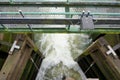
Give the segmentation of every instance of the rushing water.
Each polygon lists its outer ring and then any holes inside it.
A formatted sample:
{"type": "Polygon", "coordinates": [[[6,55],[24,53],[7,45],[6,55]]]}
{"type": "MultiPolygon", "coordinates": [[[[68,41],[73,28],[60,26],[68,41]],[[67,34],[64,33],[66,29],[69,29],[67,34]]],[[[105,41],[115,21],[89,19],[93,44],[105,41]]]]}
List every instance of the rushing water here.
{"type": "Polygon", "coordinates": [[[40,68],[38,74],[36,78],[36,80],[63,80],[63,78],[64,76],[74,78],[76,80],[86,80],[86,78],[81,69],[78,65],[74,60],[73,58],[75,58],[82,53],[82,51],[89,42],[88,35],[82,34],[39,34],[37,35],[36,36],[37,41],[38,39],[40,40],[35,43],[39,46],[41,52],[42,52],[45,57],[45,59],[44,59],[40,68]]]}

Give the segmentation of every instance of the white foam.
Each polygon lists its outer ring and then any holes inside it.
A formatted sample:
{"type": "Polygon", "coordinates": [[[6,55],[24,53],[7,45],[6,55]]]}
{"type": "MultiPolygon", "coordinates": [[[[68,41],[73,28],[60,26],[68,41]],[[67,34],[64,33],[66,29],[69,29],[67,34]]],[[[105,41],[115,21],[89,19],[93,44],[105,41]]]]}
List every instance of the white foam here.
{"type": "MultiPolygon", "coordinates": [[[[78,39],[75,37],[79,37],[83,42],[80,43],[83,45],[82,43],[84,43],[84,40],[81,39],[86,38],[87,40],[88,36],[87,35],[79,34],[42,34],[42,36],[40,42],[40,52],[41,50],[44,56],[45,54],[45,58],[42,63],[41,67],[37,76],[36,80],[45,80],[42,78],[46,77],[44,75],[46,74],[46,70],[50,69],[51,67],[55,66],[61,62],[70,69],[72,69],[78,72],[79,72],[80,75],[82,75],[82,80],[85,80],[85,77],[82,71],[76,62],[74,61],[72,56],[70,55],[72,54],[71,47],[76,48],[76,45],[78,45],[77,47],[81,44],[73,44],[75,40],[76,39],[78,39]]],[[[82,52],[82,50],[78,50],[78,52],[82,52]]],[[[55,76],[54,79],[55,80],[56,80],[55,76]]],[[[79,40],[78,42],[80,42],[79,40]]]]}

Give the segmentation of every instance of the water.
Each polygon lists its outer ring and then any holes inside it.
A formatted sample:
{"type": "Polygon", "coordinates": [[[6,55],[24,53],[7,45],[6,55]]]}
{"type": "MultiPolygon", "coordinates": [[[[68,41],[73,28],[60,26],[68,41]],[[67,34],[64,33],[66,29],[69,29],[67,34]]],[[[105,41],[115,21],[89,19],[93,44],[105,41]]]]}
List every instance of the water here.
{"type": "Polygon", "coordinates": [[[82,34],[40,34],[36,35],[36,40],[40,39],[36,43],[39,47],[41,52],[42,52],[45,57],[45,58],[42,63],[41,68],[39,70],[38,74],[36,78],[36,80],[62,80],[62,79],[64,76],[74,78],[76,80],[86,80],[86,78],[81,69],[78,65],[74,60],[74,58],[75,58],[82,53],[82,51],[89,42],[88,35],[82,34]]]}

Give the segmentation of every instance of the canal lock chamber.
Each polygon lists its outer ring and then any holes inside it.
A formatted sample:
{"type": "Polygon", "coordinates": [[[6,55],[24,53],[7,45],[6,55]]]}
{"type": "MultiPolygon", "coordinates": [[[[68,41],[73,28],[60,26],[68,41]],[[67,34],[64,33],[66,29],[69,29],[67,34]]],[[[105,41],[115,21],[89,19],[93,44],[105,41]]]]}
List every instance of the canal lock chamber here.
{"type": "MultiPolygon", "coordinates": [[[[90,51],[91,50],[93,50],[93,52],[89,51],[89,49],[88,49],[92,44],[98,40],[100,43],[101,40],[110,43],[111,46],[114,46],[118,44],[120,40],[120,36],[116,34],[117,35],[109,35],[102,34],[95,36],[91,36],[92,40],[92,42],[87,35],[84,40],[80,40],[86,42],[86,38],[88,42],[85,47],[84,45],[84,50],[82,51],[77,51],[81,53],[74,55],[73,59],[70,58],[63,55],[64,54],[58,56],[61,57],[65,57],[66,59],[65,58],[66,63],[62,62],[62,59],[57,57],[58,58],[54,58],[59,54],[54,54],[55,55],[43,53],[44,57],[40,55],[42,52],[40,48],[41,47],[43,47],[43,52],[49,43],[42,43],[43,46],[39,46],[42,44],[37,45],[38,46],[41,53],[37,54],[36,50],[35,49],[31,52],[30,57],[24,66],[23,73],[22,71],[20,78],[16,77],[16,79],[21,80],[25,79],[26,80],[34,80],[38,78],[35,78],[39,76],[40,69],[42,69],[44,71],[46,69],[47,74],[43,75],[49,78],[45,78],[45,80],[54,79],[59,79],[61,80],[61,78],[64,79],[64,77],[69,77],[76,78],[76,77],[80,78],[79,73],[82,74],[86,79],[90,79],[109,80],[107,79],[111,76],[108,76],[111,75],[112,79],[117,80],[119,79],[119,76],[115,75],[117,76],[113,75],[115,74],[119,74],[119,70],[117,70],[117,72],[115,66],[117,66],[119,68],[119,48],[114,51],[117,53],[118,58],[114,58],[114,56],[112,55],[106,55],[104,52],[104,47],[106,51],[110,50],[104,46],[102,47],[103,49],[103,51],[101,51],[100,46],[101,43],[94,45],[97,49],[91,47],[90,51]],[[77,67],[76,67],[72,65],[76,65],[76,61],[78,63],[77,67]],[[47,65],[42,63],[42,61],[46,63],[49,62],[47,65]],[[49,58],[45,59],[45,54],[46,55],[49,58]],[[50,68],[50,65],[54,65],[56,67],[51,66],[50,68]],[[105,39],[106,40],[101,39],[101,37],[105,39]],[[98,49],[96,45],[100,45],[98,47],[98,49]],[[80,67],[81,71],[79,72],[79,69],[80,67]],[[74,64],[69,64],[69,62],[74,64]],[[70,68],[69,68],[65,68],[68,67],[67,64],[70,68]],[[115,73],[113,74],[114,71],[116,71],[115,73]],[[87,49],[89,53],[87,53],[87,49]],[[52,58],[49,57],[50,55],[52,58]],[[73,69],[69,69],[71,68],[74,68],[73,69]],[[112,38],[111,39],[111,40],[108,39],[112,38]],[[75,60],[73,61],[70,60],[75,60]],[[64,66],[62,65],[65,64],[64,66]],[[44,67],[41,66],[43,65],[44,67]],[[39,66],[39,71],[38,69],[39,66]],[[69,73],[74,73],[72,74],[69,73]],[[55,59],[55,63],[54,61],[55,59]],[[111,65],[112,63],[113,65],[111,65]],[[72,67],[70,67],[71,65],[72,67]],[[99,40],[100,38],[100,41],[99,40]],[[59,60],[56,60],[57,59],[59,60]],[[70,61],[67,61],[68,60],[70,61]],[[114,61],[114,64],[113,63],[114,61]],[[45,67],[47,68],[44,68],[45,67]],[[108,72],[105,72],[106,71],[108,72]],[[108,73],[109,71],[109,74],[108,73]]],[[[5,44],[1,43],[1,48],[0,52],[3,54],[0,54],[0,59],[1,69],[2,75],[7,75],[8,72],[7,71],[8,70],[2,70],[5,68],[2,68],[7,61],[8,55],[9,57],[8,53],[10,48],[7,44],[6,46],[5,42],[3,43],[5,44]],[[4,72],[2,71],[6,71],[7,72],[4,72]],[[5,47],[5,49],[2,48],[5,47]],[[8,51],[7,49],[8,47],[8,51]]],[[[36,43],[37,44],[41,41],[39,38],[40,38],[44,36],[42,39],[43,40],[49,40],[48,38],[53,37],[53,41],[50,40],[50,44],[51,43],[54,42],[54,38],[58,39],[58,37],[63,37],[63,39],[68,38],[67,35],[68,34],[62,34],[62,36],[60,34],[56,34],[58,36],[56,37],[51,34],[52,36],[45,34],[43,35],[37,34],[36,36],[38,36],[39,35],[38,41],[38,43],[35,38],[34,40],[36,43]],[[45,37],[46,36],[47,35],[47,37],[45,37]]],[[[71,43],[74,43],[74,40],[75,40],[79,41],[77,40],[81,39],[79,34],[71,34],[71,38],[67,40],[73,40],[71,43]],[[77,36],[77,39],[72,37],[72,35],[77,36]]],[[[51,46],[48,47],[51,48],[46,50],[49,52],[54,52],[49,50],[51,50],[52,47],[54,49],[51,44],[51,46]]],[[[26,49],[24,49],[25,52],[31,47],[27,45],[26,44],[26,49]]],[[[14,68],[14,70],[11,75],[11,76],[18,71],[17,70],[17,69],[14,68]]],[[[9,44],[15,41],[14,40],[14,38],[9,38],[13,40],[14,41],[10,40],[9,44]]],[[[62,46],[66,44],[61,44],[57,44],[57,46],[60,45],[65,49],[65,47],[62,46]]],[[[16,37],[16,34],[12,34],[11,37],[16,37]]],[[[6,64],[10,67],[11,64],[6,64]]],[[[67,52],[63,50],[62,52],[67,52]]],[[[70,48],[66,45],[67,46],[66,48],[70,48]]],[[[74,53],[73,47],[72,50],[74,53]]],[[[20,63],[16,63],[17,65],[20,63]]],[[[78,44],[79,42],[75,43],[78,44]]],[[[17,49],[15,52],[18,51],[17,49]]],[[[76,51],[74,54],[77,53],[76,51]]],[[[42,77],[44,80],[43,76],[42,77]]],[[[6,39],[8,40],[10,39],[6,39]]],[[[79,46],[81,46],[80,44],[79,46]]],[[[60,47],[59,48],[60,50],[60,47]]],[[[60,51],[61,53],[61,50],[60,51]]],[[[20,70],[20,67],[19,68],[20,70]]]]}

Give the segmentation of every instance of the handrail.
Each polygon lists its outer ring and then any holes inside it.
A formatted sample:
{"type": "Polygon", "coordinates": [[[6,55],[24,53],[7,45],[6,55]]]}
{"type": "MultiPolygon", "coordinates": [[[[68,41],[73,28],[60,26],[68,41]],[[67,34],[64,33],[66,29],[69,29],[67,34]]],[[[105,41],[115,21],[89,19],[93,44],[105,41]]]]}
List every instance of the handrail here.
{"type": "MultiPolygon", "coordinates": [[[[80,25],[81,23],[80,19],[65,18],[59,19],[60,18],[56,19],[51,19],[37,18],[23,18],[25,19],[21,18],[0,18],[0,24],[51,24],[66,25],[80,25]]],[[[109,25],[113,24],[114,25],[115,24],[120,25],[120,18],[93,18],[93,21],[95,25],[109,25]]]]}
{"type": "Polygon", "coordinates": [[[10,33],[8,32],[12,33],[10,32],[15,33],[99,33],[112,34],[119,34],[120,32],[120,30],[116,29],[118,30],[114,29],[101,29],[87,30],[66,30],[65,28],[59,29],[58,28],[54,29],[48,29],[50,28],[46,29],[48,28],[44,29],[40,29],[36,28],[35,30],[33,27],[32,32],[29,28],[25,29],[27,28],[23,29],[9,29],[11,28],[7,29],[1,29],[0,27],[0,32],[10,33]]]}
{"type": "MultiPolygon", "coordinates": [[[[82,12],[21,12],[25,15],[82,15],[82,12]]],[[[120,13],[98,13],[100,12],[96,13],[91,13],[93,12],[89,13],[94,16],[94,15],[107,16],[120,16],[120,13]]],[[[20,15],[20,13],[18,12],[0,12],[0,15],[20,15]]]]}
{"type": "Polygon", "coordinates": [[[17,0],[18,1],[13,0],[9,0],[9,2],[7,2],[1,1],[0,4],[3,5],[1,4],[5,5],[14,4],[10,6],[12,6],[16,4],[19,5],[26,5],[33,6],[31,5],[38,6],[107,6],[112,7],[110,6],[117,7],[115,6],[120,7],[120,1],[80,1],[72,2],[68,1],[70,2],[66,1],[50,1],[36,0],[31,0],[27,1],[29,0],[24,1],[20,0],[19,1],[17,0]]]}

